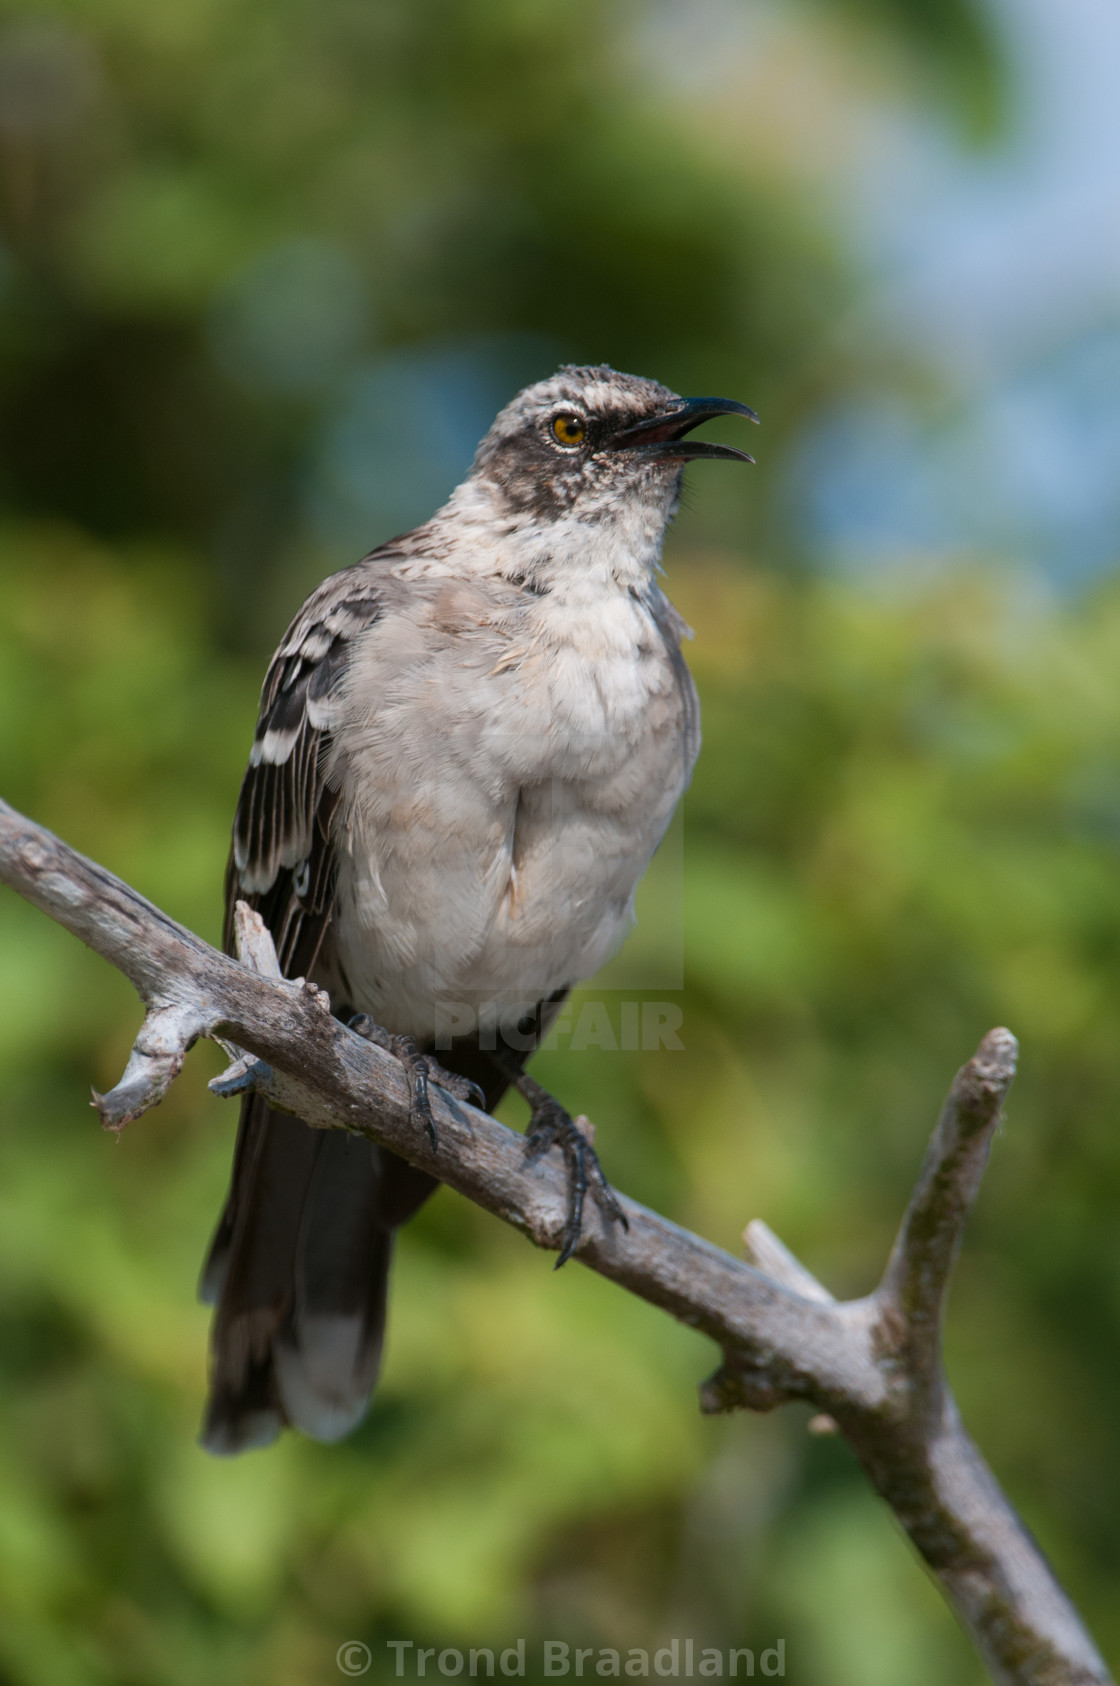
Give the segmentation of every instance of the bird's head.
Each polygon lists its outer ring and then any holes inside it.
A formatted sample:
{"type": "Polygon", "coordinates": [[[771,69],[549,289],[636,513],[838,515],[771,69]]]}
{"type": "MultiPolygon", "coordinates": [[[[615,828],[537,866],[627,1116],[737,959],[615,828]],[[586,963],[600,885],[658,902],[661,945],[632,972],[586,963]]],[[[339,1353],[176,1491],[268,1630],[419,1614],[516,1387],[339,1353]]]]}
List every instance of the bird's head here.
{"type": "Polygon", "coordinates": [[[687,436],[702,423],[717,416],[738,415],[757,422],[757,416],[744,404],[722,398],[682,398],[656,381],[617,372],[607,366],[583,367],[568,365],[553,376],[524,389],[501,411],[477,450],[472,473],[512,513],[542,524],[567,519],[583,522],[637,518],[662,530],[677,502],[683,464],[702,458],[752,462],[746,453],[726,445],[697,441],[687,436]]]}

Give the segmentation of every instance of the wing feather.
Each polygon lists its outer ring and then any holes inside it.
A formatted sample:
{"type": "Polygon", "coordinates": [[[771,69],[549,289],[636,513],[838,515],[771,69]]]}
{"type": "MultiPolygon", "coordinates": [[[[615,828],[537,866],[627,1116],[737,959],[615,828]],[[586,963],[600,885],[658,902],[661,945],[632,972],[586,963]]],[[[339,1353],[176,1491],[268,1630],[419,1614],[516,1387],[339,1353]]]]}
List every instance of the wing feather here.
{"type": "Polygon", "coordinates": [[[288,976],[309,975],[330,923],[335,872],[330,829],[340,795],[325,777],[339,690],[352,654],[353,639],[376,621],[382,609],[365,563],[332,576],[312,595],[286,633],[264,679],[257,730],[239,798],[226,877],[225,946],[232,953],[234,905],[242,898],[259,911],[272,933],[282,971],[288,976]]]}

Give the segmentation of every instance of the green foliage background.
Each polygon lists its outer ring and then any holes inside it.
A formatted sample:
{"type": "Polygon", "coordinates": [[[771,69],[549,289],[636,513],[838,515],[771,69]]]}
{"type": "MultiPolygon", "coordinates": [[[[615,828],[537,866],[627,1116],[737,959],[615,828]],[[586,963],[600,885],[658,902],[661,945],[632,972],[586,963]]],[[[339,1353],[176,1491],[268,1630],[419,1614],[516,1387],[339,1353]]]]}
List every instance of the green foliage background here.
{"type": "MultiPolygon", "coordinates": [[[[819,166],[782,140],[820,128],[809,108],[775,122],[782,86],[717,112],[665,91],[642,67],[642,6],[467,0],[77,0],[0,6],[2,586],[0,593],[0,790],[213,940],[227,837],[264,660],[312,581],[433,506],[498,402],[563,358],[606,359],[690,391],[726,391],[757,404],[767,423],[752,480],[701,468],[667,555],[670,590],[692,623],[707,740],[684,820],[684,1052],[552,1051],[538,1059],[543,1080],[599,1121],[601,1150],[618,1186],[729,1248],[759,1214],[840,1294],[874,1283],[950,1075],[993,1023],[1021,1037],[1024,1066],[958,1270],[949,1333],[949,1366],[972,1428],[1105,1645],[1120,1649],[1117,1388],[1120,1039],[1120,589],[1063,604],[1026,589],[1013,567],[975,558],[953,578],[900,571],[879,587],[820,578],[795,555],[768,469],[810,413],[861,378],[833,328],[860,289],[819,166]]],[[[841,1445],[808,1438],[803,1414],[707,1421],[694,1390],[716,1360],[705,1342],[572,1266],[560,1275],[512,1234],[444,1191],[400,1240],[385,1377],[366,1425],[337,1449],[296,1440],[230,1463],[196,1449],[208,1319],[193,1297],[197,1266],[224,1187],[234,1119],[204,1088],[218,1061],[201,1049],[164,1106],[113,1143],[98,1132],[86,1096],[117,1076],[138,1022],[135,1001],[115,973],[13,897],[0,904],[0,1674],[11,1686],[296,1686],[337,1680],[336,1647],[360,1638],[390,1678],[389,1637],[443,1648],[549,1637],[626,1649],[686,1633],[714,1646],[787,1644],[788,1676],[809,1686],[939,1686],[982,1678],[968,1646],[841,1445]]],[[[999,120],[1000,72],[980,18],[961,1],[853,4],[797,11],[803,51],[843,103],[878,85],[917,107],[936,100],[976,136],[999,120]]],[[[651,894],[641,927],[656,951],[663,908],[651,894]]]]}

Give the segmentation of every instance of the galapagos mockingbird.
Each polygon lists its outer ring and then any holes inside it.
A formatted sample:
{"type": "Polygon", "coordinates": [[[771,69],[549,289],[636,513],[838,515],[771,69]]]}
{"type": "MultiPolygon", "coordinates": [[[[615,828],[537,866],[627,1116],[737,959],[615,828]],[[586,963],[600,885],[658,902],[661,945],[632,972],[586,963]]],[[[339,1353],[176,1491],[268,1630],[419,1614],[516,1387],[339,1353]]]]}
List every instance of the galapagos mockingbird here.
{"type": "MultiPolygon", "coordinates": [[[[578,1245],[583,1196],[588,1189],[609,1217],[622,1216],[590,1146],[563,1108],[521,1069],[569,990],[612,955],[632,922],[634,893],[690,776],[699,746],[698,698],[679,646],[688,629],[656,583],[664,531],[678,503],[683,464],[702,457],[752,461],[736,449],[687,437],[701,422],[730,413],[758,420],[745,405],[717,398],[682,399],[660,384],[601,367],[568,367],[517,395],[483,438],[468,476],[430,521],[324,581],[298,612],[270,665],[235,820],[226,883],[226,948],[238,898],[256,907],[270,928],[284,975],[310,977],[329,991],[333,1012],[399,1055],[409,1071],[417,1126],[432,1128],[425,1097],[428,1078],[491,1109],[510,1084],[530,1102],[529,1153],[560,1147],[568,1166],[569,1210],[560,1263],[578,1245]]],[[[286,1423],[330,1442],[361,1420],[375,1381],[383,1338],[392,1234],[439,1184],[369,1140],[310,1128],[249,1094],[243,1102],[229,1195],[203,1273],[202,1296],[216,1305],[204,1445],[221,1453],[267,1444],[286,1423]]]]}

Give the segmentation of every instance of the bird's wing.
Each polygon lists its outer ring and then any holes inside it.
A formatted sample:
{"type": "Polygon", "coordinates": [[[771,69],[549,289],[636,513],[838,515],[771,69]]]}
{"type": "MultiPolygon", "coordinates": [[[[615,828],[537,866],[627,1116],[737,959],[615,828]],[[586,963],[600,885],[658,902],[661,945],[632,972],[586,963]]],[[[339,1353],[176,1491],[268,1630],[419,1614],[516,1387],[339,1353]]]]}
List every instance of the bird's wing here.
{"type": "MultiPolygon", "coordinates": [[[[365,1408],[380,1354],[390,1231],[379,1219],[384,1177],[383,1156],[370,1143],[315,1130],[271,1110],[258,1094],[243,1098],[230,1190],[204,1267],[201,1297],[215,1303],[210,1400],[203,1440],[214,1450],[229,1451],[270,1440],[286,1420],[328,1440],[352,1426],[365,1408]]],[[[236,812],[226,880],[225,947],[232,952],[234,905],[243,898],[260,912],[273,937],[282,971],[287,977],[310,976],[332,918],[335,872],[330,829],[340,793],[326,778],[341,683],[356,639],[382,612],[369,561],[329,578],[307,601],[286,634],[266,674],[255,737],[236,812]]]]}
{"type": "Polygon", "coordinates": [[[368,565],[359,564],[327,579],[305,604],[287,632],[267,672],[262,692],[259,719],[238,803],[227,870],[224,941],[227,952],[233,952],[233,918],[236,901],[243,898],[261,914],[272,935],[283,974],[309,977],[331,918],[335,871],[330,826],[340,794],[326,779],[326,769],[339,687],[351,655],[352,640],[376,621],[382,609],[368,565]]]}

